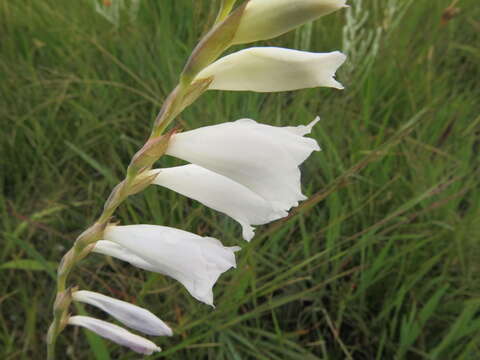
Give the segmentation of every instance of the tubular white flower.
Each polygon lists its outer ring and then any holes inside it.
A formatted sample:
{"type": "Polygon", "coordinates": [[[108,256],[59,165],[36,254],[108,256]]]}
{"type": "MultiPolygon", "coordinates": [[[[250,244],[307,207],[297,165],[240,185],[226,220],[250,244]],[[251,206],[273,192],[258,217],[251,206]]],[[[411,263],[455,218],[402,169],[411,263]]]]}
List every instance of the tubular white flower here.
{"type": "Polygon", "coordinates": [[[240,24],[233,41],[233,44],[240,44],[269,39],[283,34],[301,25],[338,10],[346,6],[346,0],[250,0],[243,14],[240,24]]]}
{"type": "Polygon", "coordinates": [[[334,79],[335,72],[344,63],[346,56],[340,52],[322,53],[315,53],[275,47],[252,47],[226,56],[209,65],[197,75],[196,79],[213,78],[208,89],[221,90],[267,92],[289,91],[306,88],[319,87],[328,87],[343,89],[342,85],[334,79]]]}
{"type": "Polygon", "coordinates": [[[103,337],[108,339],[120,345],[125,346],[138,353],[149,355],[155,352],[161,351],[161,349],[152,342],[144,338],[134,334],[114,324],[87,316],[74,316],[69,318],[68,324],[78,326],[84,327],[103,337]]]}
{"type": "Polygon", "coordinates": [[[224,176],[194,164],[190,164],[183,166],[154,170],[150,173],[159,173],[153,183],[170,189],[190,198],[194,199],[211,208],[226,214],[234,219],[241,224],[243,231],[243,236],[245,240],[250,241],[254,235],[254,228],[250,225],[260,225],[265,224],[288,215],[286,211],[277,207],[254,192],[243,185],[232,180],[224,176]]]}
{"type": "Polygon", "coordinates": [[[73,299],[74,301],[86,303],[98,307],[129,327],[149,335],[162,336],[172,336],[173,334],[172,330],[161,320],[149,311],[136,305],[94,292],[82,290],[73,293],[73,299]]]}
{"type": "Polygon", "coordinates": [[[141,269],[153,272],[157,272],[157,268],[153,265],[148,262],[144,259],[134,254],[127,249],[121,246],[114,242],[105,240],[101,240],[95,243],[95,247],[93,248],[93,252],[105,255],[114,257],[121,260],[128,262],[132,265],[141,269]]]}
{"type": "Polygon", "coordinates": [[[172,137],[166,152],[168,154],[201,166],[224,176],[246,187],[270,203],[273,208],[287,211],[293,206],[298,206],[298,201],[307,199],[301,192],[300,171],[298,167],[313,151],[320,150],[318,143],[313,139],[302,136],[308,134],[319,119],[317,118],[307,126],[291,127],[278,127],[260,124],[253,120],[247,119],[205,127],[177,134],[172,137]]]}
{"type": "Polygon", "coordinates": [[[113,247],[103,246],[103,250],[105,254],[120,258],[134,264],[139,262],[138,258],[143,259],[140,263],[142,268],[146,267],[154,271],[171,277],[182,283],[194,298],[209,305],[213,306],[213,286],[221,274],[236,265],[234,252],[241,249],[237,247],[225,247],[217,239],[199,236],[182,230],[163,226],[149,225],[137,225],[121,226],[109,225],[104,232],[104,238],[121,246],[124,250],[114,249],[111,253],[107,252],[113,247]],[[124,252],[130,252],[133,256],[127,257],[124,252]],[[145,263],[150,264],[144,267],[145,263]]]}

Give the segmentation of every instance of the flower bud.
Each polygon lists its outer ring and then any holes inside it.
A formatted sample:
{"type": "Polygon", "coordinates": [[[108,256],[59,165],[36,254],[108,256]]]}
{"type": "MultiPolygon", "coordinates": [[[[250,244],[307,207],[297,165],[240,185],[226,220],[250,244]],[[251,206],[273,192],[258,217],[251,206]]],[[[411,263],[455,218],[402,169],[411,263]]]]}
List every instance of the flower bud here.
{"type": "Polygon", "coordinates": [[[246,91],[267,92],[288,91],[316,87],[328,87],[343,89],[342,85],[334,79],[336,70],[347,60],[345,55],[337,51],[329,53],[314,53],[275,47],[251,47],[221,58],[201,71],[198,75],[198,79],[212,79],[208,89],[217,90],[246,91]]]}
{"type": "Polygon", "coordinates": [[[283,34],[297,27],[345,7],[346,0],[250,0],[243,14],[240,24],[233,41],[233,44],[243,44],[273,38],[283,34]]]}

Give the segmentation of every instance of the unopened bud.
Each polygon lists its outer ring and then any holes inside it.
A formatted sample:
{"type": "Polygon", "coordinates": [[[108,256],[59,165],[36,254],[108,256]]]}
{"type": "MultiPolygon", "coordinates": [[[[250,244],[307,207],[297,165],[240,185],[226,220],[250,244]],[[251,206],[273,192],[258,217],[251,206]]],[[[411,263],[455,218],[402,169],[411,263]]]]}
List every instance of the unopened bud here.
{"type": "Polygon", "coordinates": [[[273,38],[292,30],[297,27],[321,17],[329,14],[346,6],[346,0],[250,0],[247,5],[242,17],[240,24],[233,40],[233,44],[243,44],[273,38]]]}
{"type": "Polygon", "coordinates": [[[316,87],[331,87],[339,89],[343,89],[342,85],[334,79],[335,73],[345,60],[346,56],[338,51],[327,53],[314,53],[275,47],[252,47],[226,56],[218,60],[203,70],[197,75],[199,79],[206,78],[212,80],[208,88],[219,90],[267,92],[286,91],[316,87]]]}

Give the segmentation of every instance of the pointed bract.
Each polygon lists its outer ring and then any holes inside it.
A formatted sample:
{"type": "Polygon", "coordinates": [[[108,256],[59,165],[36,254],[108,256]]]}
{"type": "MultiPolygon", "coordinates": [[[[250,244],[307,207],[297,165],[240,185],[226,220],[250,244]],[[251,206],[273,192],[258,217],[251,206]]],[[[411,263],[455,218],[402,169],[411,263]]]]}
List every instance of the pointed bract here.
{"type": "Polygon", "coordinates": [[[129,348],[138,353],[149,355],[155,352],[161,351],[161,349],[152,342],[144,338],[134,334],[114,324],[87,316],[74,316],[69,318],[68,324],[83,327],[88,329],[103,337],[108,339],[118,344],[129,348]]]}
{"type": "Polygon", "coordinates": [[[300,172],[299,165],[314,151],[320,150],[317,142],[313,139],[301,136],[309,132],[318,119],[307,126],[293,127],[278,127],[261,124],[249,119],[244,119],[223,124],[208,126],[178,134],[172,137],[167,154],[180,158],[224,176],[244,186],[270,203],[273,209],[287,211],[292,207],[298,205],[298,201],[307,199],[301,192],[300,172]]]}
{"type": "Polygon", "coordinates": [[[267,92],[289,91],[306,88],[319,87],[328,87],[343,89],[342,85],[334,79],[335,73],[340,66],[345,62],[346,56],[340,52],[322,53],[316,53],[273,47],[253,47],[233,53],[218,60],[207,67],[197,75],[197,79],[213,79],[208,89],[221,90],[267,92]]]}
{"type": "Polygon", "coordinates": [[[149,311],[136,305],[94,292],[82,290],[73,293],[73,299],[74,301],[86,303],[98,307],[109,314],[122,323],[131,328],[149,335],[162,336],[172,336],[172,330],[161,320],[149,311]]]}
{"type": "MultiPolygon", "coordinates": [[[[137,225],[121,226],[109,225],[104,232],[104,238],[117,244],[135,256],[144,260],[143,264],[148,263],[154,271],[171,277],[182,283],[193,297],[213,307],[213,286],[221,274],[236,265],[234,252],[240,249],[239,247],[225,247],[217,239],[199,236],[182,230],[163,226],[149,225],[137,225]]],[[[107,255],[115,256],[119,253],[123,254],[121,258],[125,259],[124,252],[115,249],[112,253],[107,255]]],[[[136,262],[135,257],[131,257],[132,263],[136,262]]]]}

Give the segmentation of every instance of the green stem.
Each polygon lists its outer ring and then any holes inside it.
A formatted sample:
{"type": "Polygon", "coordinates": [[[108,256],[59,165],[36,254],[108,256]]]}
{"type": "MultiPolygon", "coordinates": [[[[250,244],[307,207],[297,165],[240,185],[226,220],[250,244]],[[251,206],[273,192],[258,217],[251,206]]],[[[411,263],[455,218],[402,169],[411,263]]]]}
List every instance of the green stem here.
{"type": "Polygon", "coordinates": [[[57,341],[53,341],[53,342],[48,344],[47,351],[47,360],[55,360],[55,342],[57,341]]]}
{"type": "Polygon", "coordinates": [[[55,352],[56,336],[53,336],[53,332],[57,332],[58,324],[55,323],[55,318],[54,321],[51,326],[48,332],[47,339],[47,345],[48,343],[47,350],[47,360],[54,360],[55,358],[55,352]]]}

